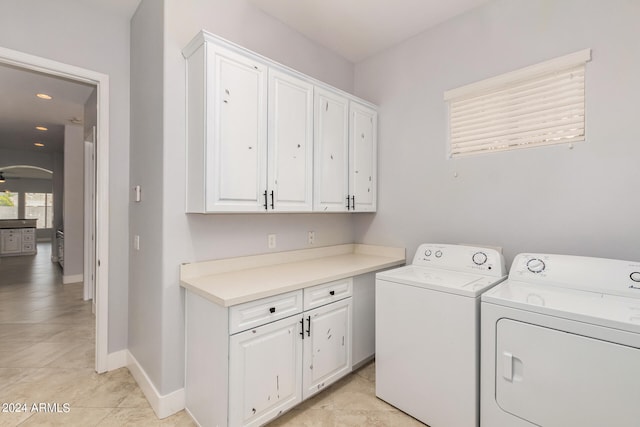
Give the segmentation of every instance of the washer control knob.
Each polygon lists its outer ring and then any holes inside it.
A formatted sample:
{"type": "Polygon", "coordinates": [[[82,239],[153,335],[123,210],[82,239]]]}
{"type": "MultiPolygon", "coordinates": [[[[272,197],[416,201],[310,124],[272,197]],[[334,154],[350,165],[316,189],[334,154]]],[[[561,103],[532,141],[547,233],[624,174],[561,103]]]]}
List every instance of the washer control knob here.
{"type": "Polygon", "coordinates": [[[640,282],[640,272],[632,272],[630,275],[631,280],[635,282],[640,282]]]}
{"type": "Polygon", "coordinates": [[[425,256],[427,256],[427,257],[432,255],[432,251],[428,249],[426,250],[425,251],[425,256]]]}
{"type": "Polygon", "coordinates": [[[442,252],[439,250],[435,252],[435,256],[438,258],[442,257],[443,253],[442,255],[442,252]]]}
{"type": "Polygon", "coordinates": [[[535,273],[540,273],[545,270],[546,266],[544,262],[540,259],[535,258],[531,258],[526,264],[529,271],[535,273]]]}
{"type": "Polygon", "coordinates": [[[487,253],[481,252],[475,252],[472,257],[472,261],[477,265],[482,265],[486,263],[488,258],[486,254],[487,253]]]}

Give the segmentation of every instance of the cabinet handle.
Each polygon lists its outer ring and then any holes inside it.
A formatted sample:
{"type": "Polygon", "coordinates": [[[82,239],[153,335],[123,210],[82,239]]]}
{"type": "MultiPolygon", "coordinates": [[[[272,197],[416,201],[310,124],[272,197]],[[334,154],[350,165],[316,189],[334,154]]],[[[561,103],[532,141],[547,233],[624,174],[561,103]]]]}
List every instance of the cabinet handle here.
{"type": "Polygon", "coordinates": [[[266,211],[267,209],[268,204],[267,199],[267,190],[265,190],[263,194],[264,198],[264,205],[263,205],[266,211]]]}
{"type": "Polygon", "coordinates": [[[274,208],[274,191],[272,190],[270,194],[271,198],[271,206],[270,204],[272,211],[274,208]]]}
{"type": "Polygon", "coordinates": [[[302,338],[303,341],[304,339],[304,318],[305,317],[301,318],[300,322],[301,326],[301,330],[300,334],[302,338]]]}
{"type": "Polygon", "coordinates": [[[350,197],[347,195],[346,199],[347,203],[346,206],[348,211],[349,209],[350,211],[350,197]]]}
{"type": "Polygon", "coordinates": [[[328,293],[332,296],[335,295],[335,291],[333,290],[332,290],[328,293]]]}
{"type": "Polygon", "coordinates": [[[276,310],[276,308],[274,307],[270,307],[269,310],[270,313],[274,313],[276,310]]]}
{"type": "Polygon", "coordinates": [[[352,210],[355,210],[355,195],[351,196],[352,200],[352,210]]]}
{"type": "Polygon", "coordinates": [[[308,328],[306,332],[307,332],[307,336],[310,336],[311,328],[311,316],[308,316],[307,320],[308,322],[308,328]]]}

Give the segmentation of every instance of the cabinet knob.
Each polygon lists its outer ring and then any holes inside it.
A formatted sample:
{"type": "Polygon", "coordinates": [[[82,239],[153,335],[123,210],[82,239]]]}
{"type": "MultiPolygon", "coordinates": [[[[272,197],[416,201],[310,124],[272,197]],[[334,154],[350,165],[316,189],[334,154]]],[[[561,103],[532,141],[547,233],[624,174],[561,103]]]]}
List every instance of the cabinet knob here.
{"type": "Polygon", "coordinates": [[[276,309],[275,307],[271,307],[270,309],[269,307],[269,312],[272,313],[273,313],[277,310],[276,309]]]}
{"type": "Polygon", "coordinates": [[[333,296],[334,294],[335,296],[335,291],[333,290],[332,290],[328,293],[333,296]]]}

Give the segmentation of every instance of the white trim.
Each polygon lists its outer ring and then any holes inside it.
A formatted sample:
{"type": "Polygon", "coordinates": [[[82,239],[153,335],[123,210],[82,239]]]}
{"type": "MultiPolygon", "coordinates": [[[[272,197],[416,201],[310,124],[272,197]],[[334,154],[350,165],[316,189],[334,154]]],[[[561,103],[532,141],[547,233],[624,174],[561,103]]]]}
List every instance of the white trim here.
{"type": "Polygon", "coordinates": [[[108,293],[109,215],[109,76],[105,74],[21,52],[0,47],[0,63],[7,64],[60,77],[91,84],[96,86],[98,102],[97,111],[98,134],[97,138],[96,195],[96,283],[97,293],[96,316],[96,339],[95,368],[98,373],[107,371],[108,339],[108,293]],[[101,216],[100,212],[106,213],[101,216]]]}
{"type": "Polygon", "coordinates": [[[591,59],[591,49],[585,49],[580,51],[523,68],[494,77],[449,90],[444,92],[444,100],[447,101],[456,98],[466,96],[470,94],[479,93],[487,89],[491,89],[496,86],[510,83],[516,81],[552,71],[557,69],[568,68],[575,65],[583,64],[591,59]]]}
{"type": "Polygon", "coordinates": [[[92,201],[95,200],[95,186],[93,185],[95,180],[95,169],[93,165],[94,153],[94,145],[93,141],[87,141],[85,137],[84,146],[84,223],[83,225],[84,231],[83,237],[84,239],[84,250],[85,254],[83,262],[83,280],[84,284],[83,295],[84,300],[94,300],[94,289],[92,279],[95,276],[94,265],[90,257],[96,257],[92,249],[95,220],[95,214],[92,201]]]}
{"type": "Polygon", "coordinates": [[[63,275],[63,284],[79,283],[83,282],[84,277],[83,274],[77,274],[75,275],[63,275]]]}
{"type": "Polygon", "coordinates": [[[125,350],[127,355],[127,366],[132,375],[141,389],[158,418],[165,418],[180,411],[185,408],[185,392],[183,388],[177,390],[164,396],[160,394],[142,367],[129,350],[125,350]]]}

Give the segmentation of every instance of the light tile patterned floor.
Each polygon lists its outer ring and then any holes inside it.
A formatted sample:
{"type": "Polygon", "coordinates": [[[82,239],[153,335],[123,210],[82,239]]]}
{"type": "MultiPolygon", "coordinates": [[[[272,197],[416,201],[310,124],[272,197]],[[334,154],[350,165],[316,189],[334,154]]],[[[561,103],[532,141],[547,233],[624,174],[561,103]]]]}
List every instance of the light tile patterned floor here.
{"type": "MultiPolygon", "coordinates": [[[[98,375],[94,370],[95,322],[90,303],[82,299],[82,284],[62,284],[60,268],[50,261],[50,244],[38,244],[38,256],[0,257],[0,404],[26,404],[26,412],[17,412],[15,407],[4,407],[10,412],[0,412],[0,426],[194,426],[195,422],[183,411],[161,420],[157,418],[129,371],[125,368],[98,375]],[[41,410],[40,404],[50,404],[46,411],[41,410]]],[[[375,365],[369,364],[270,423],[270,427],[285,426],[409,426],[425,426],[375,397],[375,365]]]]}
{"type": "Polygon", "coordinates": [[[424,427],[425,425],[375,397],[375,363],[370,363],[352,374],[340,380],[322,392],[306,401],[269,424],[269,427],[292,426],[323,427],[328,426],[355,427],[424,427]]]}
{"type": "Polygon", "coordinates": [[[38,256],[0,257],[0,405],[8,405],[0,408],[0,426],[194,426],[193,420],[183,411],[161,421],[157,418],[129,371],[125,368],[99,375],[94,372],[95,319],[91,312],[91,303],[82,300],[83,284],[62,285],[61,269],[50,261],[50,244],[38,244],[38,256]],[[26,412],[16,412],[23,409],[26,404],[26,412]],[[51,404],[41,408],[39,404],[51,404]]]}

